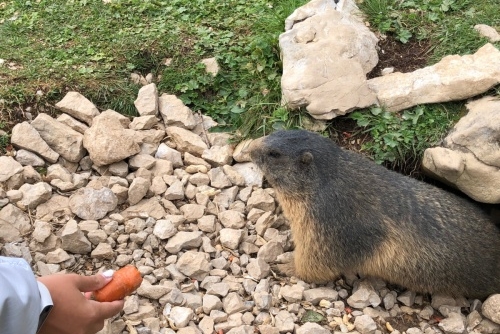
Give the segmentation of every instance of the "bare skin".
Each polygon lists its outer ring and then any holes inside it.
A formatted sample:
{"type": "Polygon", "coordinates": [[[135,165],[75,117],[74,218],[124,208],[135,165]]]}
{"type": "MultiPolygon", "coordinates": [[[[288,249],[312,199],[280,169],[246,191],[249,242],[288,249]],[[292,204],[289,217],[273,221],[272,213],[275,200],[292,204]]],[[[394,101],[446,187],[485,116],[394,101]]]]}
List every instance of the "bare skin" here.
{"type": "Polygon", "coordinates": [[[104,320],[114,316],[122,310],[124,305],[124,300],[109,302],[99,302],[89,299],[90,292],[100,289],[108,283],[113,278],[107,278],[100,274],[89,276],[82,276],[74,274],[61,275],[56,274],[38,278],[38,280],[46,286],[50,293],[53,301],[53,308],[39,332],[39,334],[94,334],[101,330],[104,326],[104,320]]]}

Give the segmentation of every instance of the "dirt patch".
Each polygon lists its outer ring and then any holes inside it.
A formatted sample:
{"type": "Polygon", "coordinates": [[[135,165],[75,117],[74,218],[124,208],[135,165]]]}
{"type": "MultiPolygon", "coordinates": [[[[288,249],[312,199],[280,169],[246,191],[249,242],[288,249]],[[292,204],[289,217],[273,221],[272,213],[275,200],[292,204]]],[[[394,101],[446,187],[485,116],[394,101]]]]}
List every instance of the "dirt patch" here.
{"type": "Polygon", "coordinates": [[[396,40],[392,36],[387,36],[384,38],[380,38],[378,45],[378,53],[379,61],[377,65],[367,76],[368,79],[381,76],[381,72],[384,68],[393,67],[395,72],[399,72],[403,73],[412,72],[426,66],[428,61],[428,55],[431,50],[431,45],[426,41],[419,41],[413,40],[404,44],[396,40]]]}

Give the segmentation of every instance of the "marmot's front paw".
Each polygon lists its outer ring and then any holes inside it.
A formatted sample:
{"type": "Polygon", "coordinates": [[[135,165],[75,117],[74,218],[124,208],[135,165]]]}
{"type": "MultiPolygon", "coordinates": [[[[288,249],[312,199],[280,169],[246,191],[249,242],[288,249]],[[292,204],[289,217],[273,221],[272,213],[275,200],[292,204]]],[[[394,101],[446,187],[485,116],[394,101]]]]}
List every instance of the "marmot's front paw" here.
{"type": "Polygon", "coordinates": [[[296,276],[296,272],[294,262],[287,262],[289,263],[279,264],[275,264],[271,266],[272,271],[277,274],[281,276],[285,276],[289,277],[296,276]]]}

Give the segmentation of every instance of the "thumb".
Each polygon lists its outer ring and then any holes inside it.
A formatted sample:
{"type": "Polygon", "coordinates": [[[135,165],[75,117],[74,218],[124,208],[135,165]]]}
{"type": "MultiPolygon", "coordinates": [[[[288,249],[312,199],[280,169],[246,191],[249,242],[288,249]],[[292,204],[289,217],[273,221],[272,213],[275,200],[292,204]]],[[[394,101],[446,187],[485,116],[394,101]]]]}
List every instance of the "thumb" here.
{"type": "Polygon", "coordinates": [[[103,287],[109,283],[112,279],[113,273],[114,275],[114,270],[108,270],[102,273],[90,276],[79,276],[79,279],[77,281],[77,288],[82,292],[89,292],[97,290],[103,287]]]}

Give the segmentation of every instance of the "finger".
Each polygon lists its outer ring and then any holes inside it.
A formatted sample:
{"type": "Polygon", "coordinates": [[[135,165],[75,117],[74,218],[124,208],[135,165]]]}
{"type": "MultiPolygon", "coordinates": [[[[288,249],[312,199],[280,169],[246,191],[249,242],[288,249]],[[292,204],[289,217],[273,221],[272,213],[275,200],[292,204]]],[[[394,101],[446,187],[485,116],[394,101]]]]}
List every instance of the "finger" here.
{"type": "Polygon", "coordinates": [[[108,302],[102,302],[92,301],[92,303],[96,306],[94,306],[98,312],[99,315],[104,319],[111,318],[122,310],[124,306],[124,300],[116,300],[118,301],[108,302]]]}
{"type": "Polygon", "coordinates": [[[103,287],[111,281],[114,270],[108,270],[100,274],[89,276],[78,276],[78,279],[76,281],[77,288],[82,292],[89,292],[97,290],[103,287]]]}

